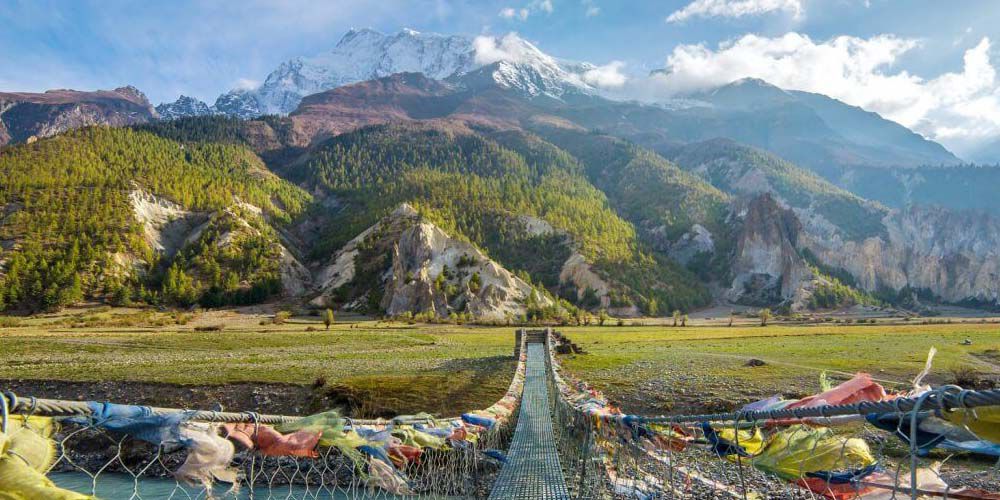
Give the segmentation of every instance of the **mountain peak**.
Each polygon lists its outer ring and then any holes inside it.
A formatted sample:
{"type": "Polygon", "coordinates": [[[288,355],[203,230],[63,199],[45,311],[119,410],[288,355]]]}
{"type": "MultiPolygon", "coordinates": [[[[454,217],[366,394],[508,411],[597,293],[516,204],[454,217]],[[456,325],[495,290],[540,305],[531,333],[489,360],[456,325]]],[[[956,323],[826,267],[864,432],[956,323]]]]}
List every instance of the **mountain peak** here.
{"type": "Polygon", "coordinates": [[[180,95],[177,100],[172,103],[162,103],[155,108],[162,119],[168,120],[191,116],[200,116],[214,114],[214,112],[207,104],[200,100],[190,96],[180,95]]]}
{"type": "Polygon", "coordinates": [[[578,77],[565,71],[556,64],[537,64],[537,61],[523,62],[504,60],[499,60],[458,79],[465,86],[471,88],[480,88],[495,86],[517,92],[531,98],[543,96],[560,99],[566,94],[583,92],[588,93],[593,90],[578,77]]]}
{"type": "Polygon", "coordinates": [[[127,85],[125,86],[114,89],[114,92],[138,104],[149,106],[149,102],[145,94],[137,88],[131,85],[127,85]]]}
{"type": "Polygon", "coordinates": [[[722,87],[753,87],[783,90],[776,86],[762,79],[753,77],[745,77],[734,81],[722,87]]]}
{"type": "Polygon", "coordinates": [[[500,44],[486,57],[470,37],[416,31],[407,27],[395,33],[386,34],[371,28],[351,28],[330,51],[307,57],[297,57],[286,61],[268,75],[263,84],[248,91],[231,91],[218,98],[215,108],[219,112],[249,118],[264,114],[289,114],[297,108],[303,97],[346,85],[406,72],[422,73],[429,78],[437,80],[454,79],[499,62],[504,64],[495,65],[489,79],[493,84],[522,92],[532,97],[542,95],[558,98],[569,91],[590,90],[580,75],[593,66],[554,59],[520,37],[510,35],[494,42],[500,44]]]}
{"type": "Polygon", "coordinates": [[[704,93],[702,98],[712,103],[738,109],[745,108],[755,108],[785,103],[796,100],[786,91],[759,78],[742,78],[716,88],[704,93]]]}

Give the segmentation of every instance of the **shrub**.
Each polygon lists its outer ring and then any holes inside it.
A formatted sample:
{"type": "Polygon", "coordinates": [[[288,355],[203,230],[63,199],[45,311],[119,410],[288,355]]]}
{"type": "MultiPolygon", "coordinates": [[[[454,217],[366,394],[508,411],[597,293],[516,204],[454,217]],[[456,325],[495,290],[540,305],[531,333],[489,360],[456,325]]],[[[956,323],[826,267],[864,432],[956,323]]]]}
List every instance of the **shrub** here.
{"type": "Polygon", "coordinates": [[[277,325],[281,325],[285,323],[291,316],[291,312],[287,311],[278,311],[274,316],[272,320],[273,324],[277,325]]]}
{"type": "Polygon", "coordinates": [[[21,321],[16,318],[5,316],[0,316],[0,328],[13,328],[17,327],[21,325],[21,321]]]}

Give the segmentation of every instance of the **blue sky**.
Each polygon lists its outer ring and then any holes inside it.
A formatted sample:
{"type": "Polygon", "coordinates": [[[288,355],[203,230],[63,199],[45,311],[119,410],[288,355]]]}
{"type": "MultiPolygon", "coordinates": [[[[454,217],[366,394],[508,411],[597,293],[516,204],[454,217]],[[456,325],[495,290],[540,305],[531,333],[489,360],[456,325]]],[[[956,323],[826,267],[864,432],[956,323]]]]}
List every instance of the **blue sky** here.
{"type": "Polygon", "coordinates": [[[763,71],[780,85],[818,91],[879,112],[931,136],[959,147],[1000,135],[1000,94],[989,72],[1000,58],[1000,2],[993,0],[513,0],[495,1],[449,0],[334,0],[323,2],[288,0],[129,2],[117,0],[0,0],[0,90],[40,91],[51,88],[106,89],[131,83],[145,92],[154,103],[172,100],[182,93],[209,101],[244,80],[260,81],[281,62],[297,55],[312,55],[331,48],[350,27],[371,27],[388,33],[407,27],[422,31],[499,36],[513,31],[553,56],[602,64],[620,61],[620,71],[630,76],[630,89],[648,88],[649,82],[638,83],[653,69],[672,67],[678,78],[654,83],[667,92],[763,71]],[[986,58],[988,68],[967,72],[969,51],[986,58]],[[970,86],[963,95],[940,98],[934,94],[954,85],[970,86]],[[741,65],[739,61],[755,61],[756,66],[741,65]]]}

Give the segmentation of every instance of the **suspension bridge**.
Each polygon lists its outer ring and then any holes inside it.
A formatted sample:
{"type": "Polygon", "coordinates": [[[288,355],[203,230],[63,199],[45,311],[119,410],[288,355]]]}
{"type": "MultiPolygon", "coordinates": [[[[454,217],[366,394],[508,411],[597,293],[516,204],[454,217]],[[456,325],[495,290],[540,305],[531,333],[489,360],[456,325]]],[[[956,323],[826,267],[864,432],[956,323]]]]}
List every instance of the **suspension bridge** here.
{"type": "Polygon", "coordinates": [[[562,336],[550,330],[517,331],[515,348],[518,365],[506,395],[491,407],[447,419],[422,415],[383,420],[348,419],[332,412],[304,417],[143,407],[93,402],[47,400],[5,393],[0,399],[0,498],[185,498],[400,498],[404,497],[522,499],[619,498],[831,498],[835,499],[948,498],[1000,499],[1000,390],[973,391],[950,386],[888,396],[877,384],[859,377],[814,397],[791,401],[762,401],[726,414],[646,416],[623,414],[598,391],[561,370],[554,350],[562,336]],[[943,473],[939,463],[956,455],[972,466],[943,473]]]}

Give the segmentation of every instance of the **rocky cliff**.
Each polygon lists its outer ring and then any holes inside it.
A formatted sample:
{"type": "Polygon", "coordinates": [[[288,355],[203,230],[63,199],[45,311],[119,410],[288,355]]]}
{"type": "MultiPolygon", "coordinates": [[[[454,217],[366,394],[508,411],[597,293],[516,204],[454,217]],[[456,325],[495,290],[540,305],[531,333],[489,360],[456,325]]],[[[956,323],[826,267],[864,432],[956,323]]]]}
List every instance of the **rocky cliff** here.
{"type": "Polygon", "coordinates": [[[541,296],[528,284],[488,257],[472,244],[453,238],[435,225],[423,220],[412,207],[404,203],[391,214],[350,242],[336,254],[319,274],[314,305],[327,305],[338,301],[347,308],[363,309],[365,305],[375,303],[389,315],[427,313],[442,317],[458,312],[466,312],[480,319],[501,320],[525,314],[527,302],[532,301],[549,306],[549,300],[541,296]]]}
{"type": "Polygon", "coordinates": [[[209,115],[215,112],[204,102],[192,97],[181,95],[175,102],[169,103],[162,103],[155,108],[161,119],[169,120],[192,116],[200,116],[209,115]]]}
{"type": "Polygon", "coordinates": [[[873,292],[883,288],[898,290],[907,287],[926,290],[946,301],[957,302],[969,300],[996,304],[1000,298],[1000,222],[994,217],[978,212],[966,212],[927,207],[913,207],[889,213],[882,219],[887,235],[847,241],[821,221],[810,221],[800,242],[827,265],[844,269],[854,276],[860,287],[873,292]]]}
{"type": "Polygon", "coordinates": [[[158,117],[156,111],[141,92],[130,86],[109,91],[101,90],[90,92],[70,90],[51,90],[44,93],[0,93],[0,145],[12,142],[17,143],[55,135],[73,129],[91,125],[123,126],[148,122],[158,117]]]}
{"type": "MultiPolygon", "coordinates": [[[[232,206],[216,212],[202,212],[190,211],[167,199],[151,193],[136,186],[128,195],[134,217],[142,229],[143,240],[157,259],[169,259],[180,253],[191,253],[187,257],[205,253],[205,246],[214,246],[223,253],[238,256],[247,252],[246,245],[265,246],[268,254],[274,257],[274,261],[268,263],[274,266],[281,283],[281,293],[286,296],[298,296],[310,289],[312,278],[311,273],[283,243],[265,218],[261,209],[253,205],[236,200],[232,206]]],[[[151,262],[146,262],[144,252],[115,255],[122,271],[145,273],[151,262]]],[[[246,282],[236,286],[248,286],[246,282]]]]}
{"type": "Polygon", "coordinates": [[[729,290],[725,294],[727,299],[751,305],[769,305],[788,302],[793,309],[801,308],[815,284],[817,278],[799,252],[797,245],[803,227],[792,211],[782,207],[767,193],[749,200],[735,203],[731,220],[738,229],[731,270],[733,277],[729,290]]]}

